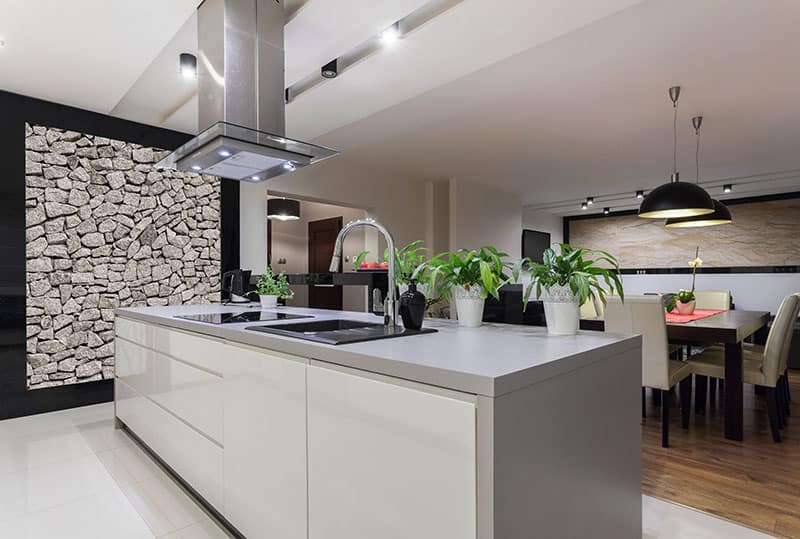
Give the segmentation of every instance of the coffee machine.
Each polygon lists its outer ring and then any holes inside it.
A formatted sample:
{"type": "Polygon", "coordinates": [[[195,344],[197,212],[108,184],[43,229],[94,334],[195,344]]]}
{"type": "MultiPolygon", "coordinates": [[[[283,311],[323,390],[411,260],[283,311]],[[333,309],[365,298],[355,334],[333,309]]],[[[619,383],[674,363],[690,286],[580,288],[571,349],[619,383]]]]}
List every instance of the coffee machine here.
{"type": "Polygon", "coordinates": [[[249,291],[250,284],[251,270],[246,270],[237,269],[225,272],[222,276],[221,290],[228,293],[228,303],[249,303],[250,300],[245,296],[249,291]]]}

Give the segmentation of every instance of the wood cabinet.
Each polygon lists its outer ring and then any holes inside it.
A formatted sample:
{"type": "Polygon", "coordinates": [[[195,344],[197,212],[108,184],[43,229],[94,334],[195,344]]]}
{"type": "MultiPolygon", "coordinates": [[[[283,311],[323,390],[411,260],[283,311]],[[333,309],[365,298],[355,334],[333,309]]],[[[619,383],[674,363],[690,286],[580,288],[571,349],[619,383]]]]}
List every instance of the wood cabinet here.
{"type": "Polygon", "coordinates": [[[309,539],[442,539],[474,539],[476,535],[476,409],[474,396],[457,393],[344,368],[314,364],[308,367],[308,453],[309,539]]]}

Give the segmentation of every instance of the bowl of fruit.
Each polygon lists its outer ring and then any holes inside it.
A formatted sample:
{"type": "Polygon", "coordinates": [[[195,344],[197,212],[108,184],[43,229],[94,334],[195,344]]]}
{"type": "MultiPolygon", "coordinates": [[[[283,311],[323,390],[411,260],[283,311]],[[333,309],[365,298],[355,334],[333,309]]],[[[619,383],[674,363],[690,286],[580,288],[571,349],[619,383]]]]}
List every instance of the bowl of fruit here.
{"type": "Polygon", "coordinates": [[[382,271],[387,271],[388,267],[388,263],[385,261],[379,263],[376,261],[367,261],[366,258],[368,254],[368,251],[364,251],[359,254],[354,263],[354,269],[359,272],[382,271]]]}

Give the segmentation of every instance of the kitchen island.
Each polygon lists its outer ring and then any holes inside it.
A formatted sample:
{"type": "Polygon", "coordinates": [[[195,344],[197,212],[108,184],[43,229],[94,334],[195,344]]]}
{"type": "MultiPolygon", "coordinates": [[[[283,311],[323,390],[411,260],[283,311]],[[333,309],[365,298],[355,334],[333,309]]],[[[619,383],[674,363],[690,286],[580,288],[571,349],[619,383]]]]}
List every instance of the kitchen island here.
{"type": "MultiPolygon", "coordinates": [[[[247,330],[271,321],[216,325],[175,317],[193,314],[258,310],[257,306],[187,305],[183,306],[119,309],[116,320],[116,415],[119,425],[131,432],[229,526],[247,538],[375,539],[491,539],[591,537],[641,538],[641,464],[640,420],[641,338],[585,331],[570,337],[548,337],[545,328],[487,324],[478,328],[463,328],[448,320],[425,320],[437,333],[335,346],[247,330]]],[[[322,319],[379,320],[372,314],[281,307],[278,311],[322,319]]]]}

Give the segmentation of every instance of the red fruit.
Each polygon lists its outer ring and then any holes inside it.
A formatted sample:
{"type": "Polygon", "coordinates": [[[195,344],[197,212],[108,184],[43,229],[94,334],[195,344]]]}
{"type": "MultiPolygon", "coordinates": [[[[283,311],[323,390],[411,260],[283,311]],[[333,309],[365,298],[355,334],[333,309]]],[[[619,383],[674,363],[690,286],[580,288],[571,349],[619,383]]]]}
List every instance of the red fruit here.
{"type": "Polygon", "coordinates": [[[368,264],[368,268],[371,269],[377,269],[378,267],[378,263],[374,261],[368,264]]]}
{"type": "Polygon", "coordinates": [[[388,268],[388,264],[385,260],[384,262],[381,262],[379,267],[381,268],[379,269],[386,269],[388,268]]]}
{"type": "Polygon", "coordinates": [[[359,267],[361,269],[366,269],[370,266],[369,265],[366,261],[362,261],[359,267]]]}

